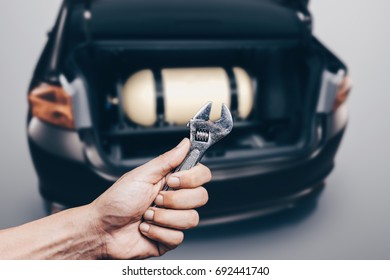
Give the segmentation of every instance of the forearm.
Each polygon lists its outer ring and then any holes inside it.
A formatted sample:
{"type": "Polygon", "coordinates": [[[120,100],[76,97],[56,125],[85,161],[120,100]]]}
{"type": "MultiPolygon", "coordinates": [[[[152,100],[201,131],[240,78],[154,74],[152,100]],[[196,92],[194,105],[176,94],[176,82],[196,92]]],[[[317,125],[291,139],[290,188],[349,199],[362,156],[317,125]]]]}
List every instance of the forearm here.
{"type": "Polygon", "coordinates": [[[0,231],[0,259],[93,259],[100,258],[102,254],[102,243],[91,221],[92,218],[89,209],[89,205],[71,209],[16,227],[0,231]]]}

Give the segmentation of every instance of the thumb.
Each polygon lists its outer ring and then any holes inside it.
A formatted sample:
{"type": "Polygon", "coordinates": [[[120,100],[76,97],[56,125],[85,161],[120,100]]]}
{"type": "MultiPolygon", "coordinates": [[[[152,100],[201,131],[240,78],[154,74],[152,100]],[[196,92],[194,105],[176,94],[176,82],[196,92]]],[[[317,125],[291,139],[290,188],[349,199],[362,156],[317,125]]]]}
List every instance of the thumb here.
{"type": "Polygon", "coordinates": [[[139,168],[140,174],[138,175],[144,176],[152,183],[154,184],[158,182],[165,176],[180,164],[185,158],[189,150],[190,146],[190,142],[188,138],[184,138],[176,147],[159,156],[143,165],[139,168]]]}

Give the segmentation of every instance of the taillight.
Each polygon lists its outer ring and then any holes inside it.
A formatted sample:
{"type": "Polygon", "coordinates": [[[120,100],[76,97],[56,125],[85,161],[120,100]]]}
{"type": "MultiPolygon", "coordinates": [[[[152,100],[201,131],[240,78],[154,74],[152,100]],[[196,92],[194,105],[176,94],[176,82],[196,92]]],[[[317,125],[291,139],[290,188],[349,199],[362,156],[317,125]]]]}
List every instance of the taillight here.
{"type": "Polygon", "coordinates": [[[63,88],[59,86],[55,86],[44,83],[42,83],[31,91],[28,98],[32,115],[36,117],[45,122],[65,128],[71,129],[75,128],[74,122],[74,118],[72,108],[72,100],[69,94],[66,93],[63,88]]]}
{"type": "Polygon", "coordinates": [[[335,111],[346,101],[349,94],[351,90],[352,86],[352,81],[350,77],[346,75],[340,83],[338,87],[334,103],[333,110],[334,111],[335,111]]]}

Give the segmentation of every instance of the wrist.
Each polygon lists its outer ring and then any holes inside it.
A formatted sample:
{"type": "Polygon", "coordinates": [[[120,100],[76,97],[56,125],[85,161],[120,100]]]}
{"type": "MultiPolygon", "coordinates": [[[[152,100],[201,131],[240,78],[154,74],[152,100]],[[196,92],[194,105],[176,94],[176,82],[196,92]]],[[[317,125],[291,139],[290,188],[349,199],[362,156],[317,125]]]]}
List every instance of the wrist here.
{"type": "Polygon", "coordinates": [[[91,258],[96,259],[103,259],[107,258],[106,244],[109,237],[109,234],[102,228],[100,220],[100,216],[93,202],[89,204],[81,207],[81,211],[83,212],[85,229],[86,229],[85,233],[89,236],[88,241],[94,244],[91,247],[95,249],[91,251],[91,258]]]}
{"type": "Polygon", "coordinates": [[[52,240],[52,246],[56,249],[54,255],[47,257],[50,259],[84,259],[82,260],[91,259],[98,259],[102,258],[104,250],[104,245],[102,236],[98,232],[95,226],[98,217],[94,214],[93,208],[90,204],[66,210],[46,218],[54,220],[52,225],[54,232],[54,240],[52,240]]]}

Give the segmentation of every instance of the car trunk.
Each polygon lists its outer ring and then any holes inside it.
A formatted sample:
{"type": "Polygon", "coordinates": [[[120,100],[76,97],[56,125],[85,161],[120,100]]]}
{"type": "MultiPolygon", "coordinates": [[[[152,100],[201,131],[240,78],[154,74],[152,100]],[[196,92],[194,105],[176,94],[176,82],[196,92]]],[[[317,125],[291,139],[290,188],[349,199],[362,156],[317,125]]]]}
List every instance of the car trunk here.
{"type": "Polygon", "coordinates": [[[295,40],[282,41],[277,41],[169,41],[97,42],[77,48],[68,59],[66,75],[82,74],[88,86],[90,102],[94,125],[101,150],[112,163],[128,166],[140,163],[165,151],[189,135],[186,125],[175,125],[159,122],[152,126],[146,127],[134,123],[126,117],[121,106],[121,93],[125,80],[134,73],[143,69],[181,68],[190,67],[240,67],[249,73],[254,85],[254,102],[252,111],[246,119],[235,117],[233,130],[229,136],[207,152],[203,161],[212,164],[237,164],[243,160],[261,157],[278,157],[298,154],[318,141],[315,129],[314,112],[317,99],[320,74],[322,70],[321,61],[316,55],[312,55],[295,40]]]}

